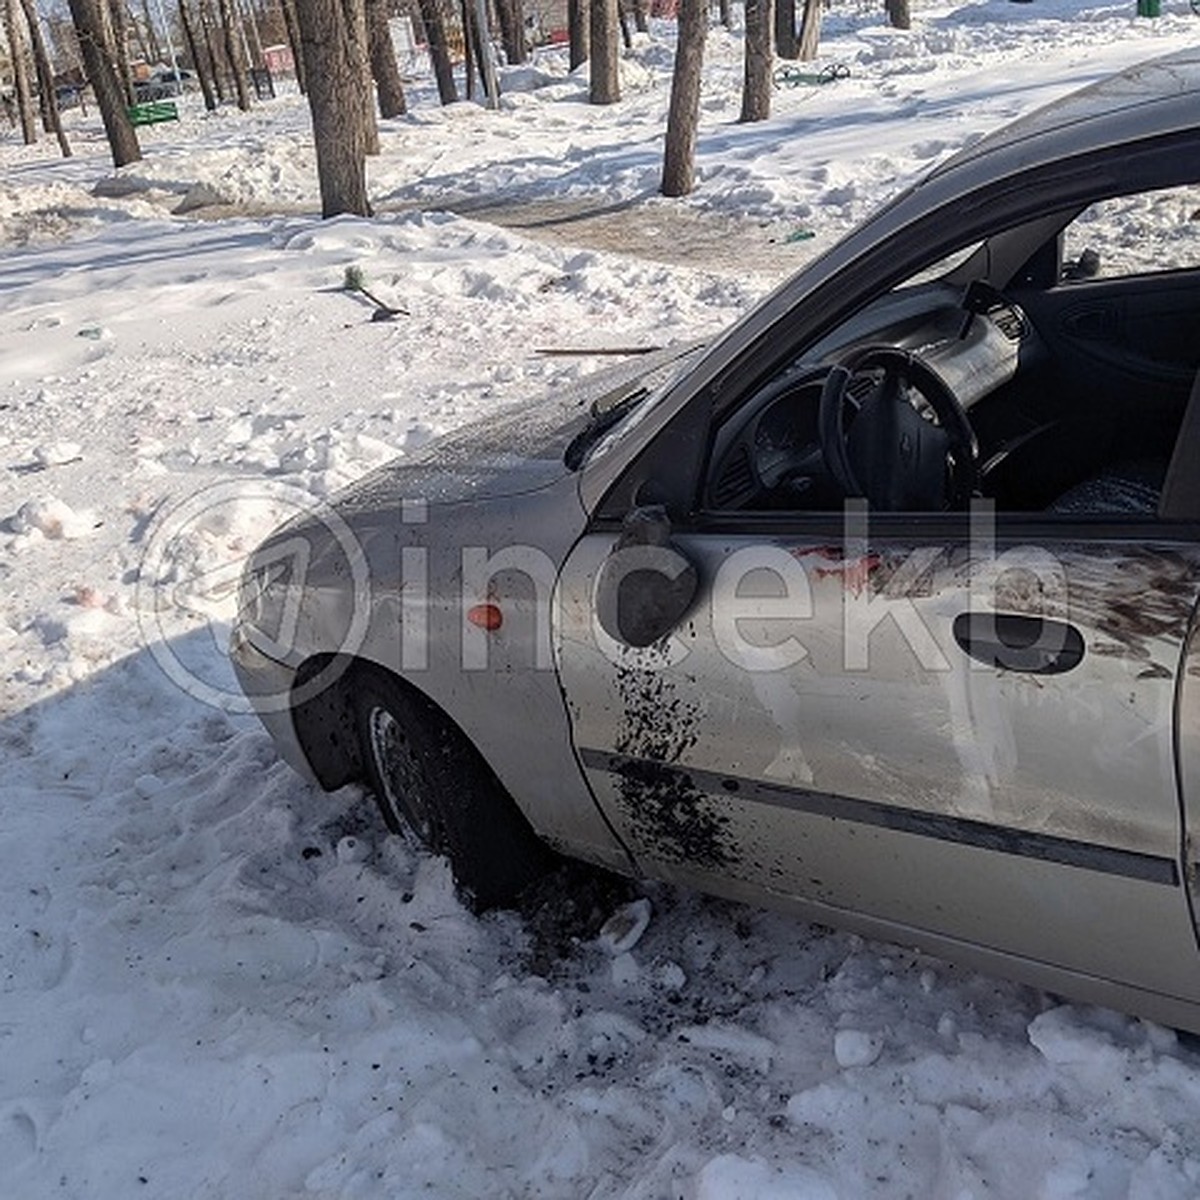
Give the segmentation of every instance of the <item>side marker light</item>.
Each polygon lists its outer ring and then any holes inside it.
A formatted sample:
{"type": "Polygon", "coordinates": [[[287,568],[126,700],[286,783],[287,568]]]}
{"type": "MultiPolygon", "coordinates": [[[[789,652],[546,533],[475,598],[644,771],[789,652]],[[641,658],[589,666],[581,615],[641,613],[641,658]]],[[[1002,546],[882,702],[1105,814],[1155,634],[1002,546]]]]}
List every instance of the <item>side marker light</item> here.
{"type": "Polygon", "coordinates": [[[493,603],[481,603],[473,606],[467,610],[466,616],[469,623],[488,632],[495,632],[501,628],[503,621],[503,615],[500,608],[493,603]]]}

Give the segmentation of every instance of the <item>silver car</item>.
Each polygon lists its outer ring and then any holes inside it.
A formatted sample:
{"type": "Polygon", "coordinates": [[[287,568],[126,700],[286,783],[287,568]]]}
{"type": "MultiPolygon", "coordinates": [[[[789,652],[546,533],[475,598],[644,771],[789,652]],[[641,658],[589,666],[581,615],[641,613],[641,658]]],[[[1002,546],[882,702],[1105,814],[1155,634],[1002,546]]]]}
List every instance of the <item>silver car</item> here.
{"type": "Polygon", "coordinates": [[[376,471],[319,511],[283,526],[254,555],[243,577],[232,653],[241,684],[287,760],[328,789],[361,780],[376,794],[389,827],[408,829],[449,860],[464,896],[479,907],[507,902],[559,853],[793,912],[1178,1026],[1200,1030],[1196,831],[1200,815],[1200,193],[1200,51],[1143,64],[1062,100],[976,143],[933,170],[706,347],[677,346],[594,379],[590,393],[546,396],[376,471]]]}

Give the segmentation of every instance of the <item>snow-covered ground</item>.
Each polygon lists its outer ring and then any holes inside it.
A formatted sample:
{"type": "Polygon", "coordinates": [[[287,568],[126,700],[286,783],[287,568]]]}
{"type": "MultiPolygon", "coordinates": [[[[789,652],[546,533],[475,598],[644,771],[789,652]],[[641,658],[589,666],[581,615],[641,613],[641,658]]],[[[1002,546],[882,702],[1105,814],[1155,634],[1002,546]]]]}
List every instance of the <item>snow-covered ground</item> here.
{"type": "Polygon", "coordinates": [[[1085,1009],[901,950],[661,887],[564,892],[532,925],[509,913],[474,919],[456,902],[444,866],[389,837],[357,789],[318,794],[282,765],[254,720],[203,701],[233,687],[222,647],[230,609],[229,570],[281,516],[449,428],[597,368],[601,359],[542,356],[538,348],[685,339],[715,331],[921,168],[1003,120],[1124,64],[1189,44],[1200,32],[1184,0],[1166,0],[1159,21],[1086,0],[917,4],[914,31],[894,33],[872,7],[834,0],[821,59],[849,64],[852,78],[827,88],[779,90],[770,123],[737,125],[740,38],[714,30],[708,50],[696,195],[681,203],[654,200],[671,55],[667,26],[626,56],[623,103],[595,110],[553,53],[511,77],[502,111],[435,106],[427,78],[413,82],[411,117],[386,123],[370,176],[378,218],[318,222],[304,106],[297,97],[209,117],[191,100],[178,124],[144,130],[145,162],[112,173],[96,119],[71,113],[72,160],[0,134],[0,749],[0,1196],[13,1197],[507,1196],[850,1200],[860,1197],[1164,1198],[1200,1195],[1200,1056],[1172,1033],[1110,1012],[1085,1009]],[[756,274],[552,244],[433,208],[501,201],[635,202],[669,233],[675,212],[734,223],[756,274]],[[588,932],[625,902],[652,916],[637,945],[620,951],[588,932]],[[383,323],[341,286],[349,266],[409,315],[383,323]]]}

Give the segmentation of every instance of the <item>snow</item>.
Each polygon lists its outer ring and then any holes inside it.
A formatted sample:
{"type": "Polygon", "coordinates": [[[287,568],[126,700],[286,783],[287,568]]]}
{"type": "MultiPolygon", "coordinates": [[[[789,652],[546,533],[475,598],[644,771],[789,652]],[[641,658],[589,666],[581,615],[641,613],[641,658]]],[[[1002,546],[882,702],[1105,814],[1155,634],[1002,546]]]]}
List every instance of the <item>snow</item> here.
{"type": "Polygon", "coordinates": [[[269,528],[380,463],[471,419],[596,369],[604,359],[536,354],[536,349],[671,341],[713,333],[918,171],[1008,118],[1127,63],[1190,44],[1200,28],[1182,0],[1166,0],[1159,21],[1086,0],[919,4],[912,34],[886,29],[873,4],[840,2],[828,12],[821,61],[848,63],[852,78],[821,89],[780,89],[771,122],[737,125],[740,34],[714,30],[708,46],[696,195],[681,203],[655,198],[670,65],[669,26],[659,25],[625,58],[623,103],[594,110],[556,52],[511,75],[501,111],[436,106],[429,78],[413,83],[411,116],[386,123],[370,176],[378,217],[319,222],[304,107],[296,96],[208,118],[187,98],[179,124],[144,129],[145,162],[112,172],[95,115],[67,114],[76,157],[0,138],[0,590],[0,898],[0,1152],[6,1196],[611,1196],[700,1200],[890,1197],[1188,1198],[1200,1193],[1200,1061],[1191,1040],[1119,1014],[1076,1006],[910,952],[660,886],[638,885],[577,903],[561,948],[513,913],[474,919],[457,902],[444,864],[389,836],[356,787],[327,797],[298,780],[238,704],[224,649],[238,564],[269,528]],[[595,208],[636,200],[588,242],[488,221],[496,203],[595,208]],[[406,316],[373,323],[369,303],[342,287],[349,267],[406,316]]]}
{"type": "Polygon", "coordinates": [[[834,1044],[834,1055],[838,1065],[843,1068],[871,1066],[882,1054],[883,1044],[880,1038],[856,1029],[843,1029],[836,1032],[834,1044]]]}

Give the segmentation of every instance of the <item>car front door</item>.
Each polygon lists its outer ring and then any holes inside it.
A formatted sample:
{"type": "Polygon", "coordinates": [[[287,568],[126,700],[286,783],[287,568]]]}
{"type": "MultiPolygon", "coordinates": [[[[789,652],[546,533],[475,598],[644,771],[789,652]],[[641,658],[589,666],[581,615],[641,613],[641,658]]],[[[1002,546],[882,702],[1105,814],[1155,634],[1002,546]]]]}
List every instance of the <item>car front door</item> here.
{"type": "MultiPolygon", "coordinates": [[[[728,445],[761,446],[751,427],[776,387],[819,390],[851,350],[881,343],[924,356],[942,349],[977,399],[1030,401],[1031,435],[1040,435],[1055,369],[1069,363],[1078,320],[1061,332],[1049,298],[1040,342],[1017,329],[1012,355],[971,357],[972,336],[1003,288],[1058,294],[1062,227],[1117,180],[1129,191],[1191,182],[1195,167],[1152,139],[1060,163],[998,153],[990,169],[1012,172],[994,180],[972,164],[935,173],[757,308],[704,358],[580,483],[594,521],[565,561],[556,594],[557,656],[578,758],[609,822],[647,872],[746,899],[782,901],[807,914],[951,954],[980,947],[1010,973],[1040,980],[1039,963],[1176,997],[1200,999],[1200,960],[1185,881],[1178,750],[1188,805],[1200,803],[1200,697],[1179,670],[1200,585],[1200,494],[1172,518],[1071,516],[1047,509],[1088,463],[1065,436],[1034,467],[1014,452],[1010,486],[989,488],[1001,514],[925,512],[904,498],[871,519],[821,498],[810,511],[779,511],[732,483],[736,501],[718,502],[728,445]],[[658,572],[672,582],[634,603],[630,637],[612,618],[610,584],[627,554],[633,578],[658,572]],[[983,236],[983,244],[921,292],[901,285],[983,236]],[[952,328],[931,317],[946,288],[960,296],[952,328]]],[[[816,437],[830,478],[838,479],[820,419],[765,439],[795,467],[816,437]]],[[[1139,421],[1140,395],[1125,388],[1113,453],[1139,421]]],[[[906,455],[923,437],[910,415],[888,444],[906,455]]],[[[1095,366],[1069,372],[1085,420],[1095,366]]],[[[1200,421],[1187,421],[1190,458],[1200,452],[1200,421]]],[[[1011,442],[993,437],[991,449],[1022,445],[1018,421],[1011,442]]],[[[1180,379],[1170,378],[1171,404],[1182,404],[1180,379]]],[[[1152,295],[1131,285],[1124,304],[1152,295]]]]}
{"type": "Polygon", "coordinates": [[[941,948],[965,944],[1181,996],[1200,996],[1200,966],[1179,866],[1182,835],[1174,763],[1173,722],[1177,670],[1200,579],[1200,545],[1163,537],[1161,528],[1106,530],[1067,524],[994,528],[987,519],[932,518],[915,536],[913,520],[879,518],[870,530],[853,510],[839,529],[817,516],[711,517],[673,531],[671,547],[694,567],[701,586],[690,610],[665,639],[638,650],[610,637],[596,619],[598,579],[620,542],[618,531],[596,528],[575,547],[561,576],[557,646],[578,756],[605,816],[647,873],[747,899],[791,901],[815,918],[857,916],[859,929],[941,948]]]}

